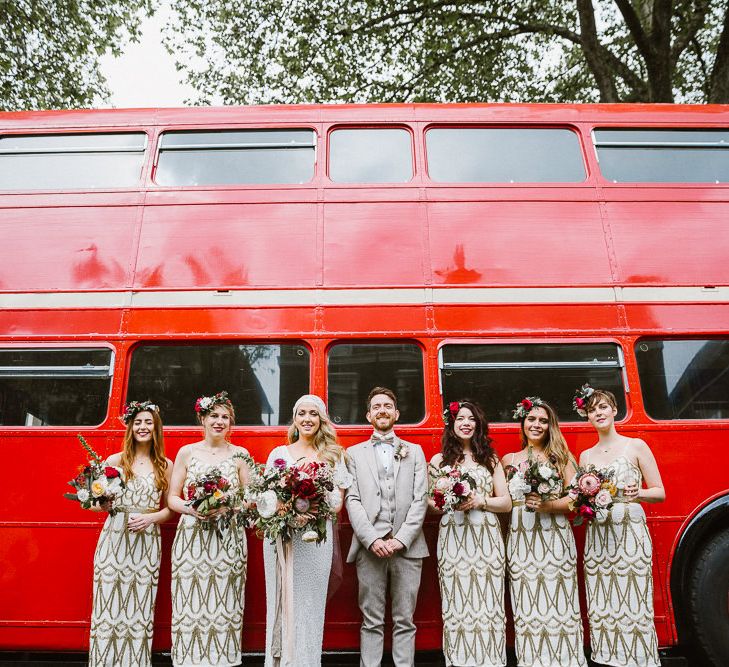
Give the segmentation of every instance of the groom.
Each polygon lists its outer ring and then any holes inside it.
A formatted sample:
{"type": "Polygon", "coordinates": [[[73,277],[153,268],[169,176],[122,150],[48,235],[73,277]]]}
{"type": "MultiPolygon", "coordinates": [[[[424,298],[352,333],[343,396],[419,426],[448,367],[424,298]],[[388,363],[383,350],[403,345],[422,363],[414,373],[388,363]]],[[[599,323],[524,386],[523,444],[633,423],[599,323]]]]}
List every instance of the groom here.
{"type": "Polygon", "coordinates": [[[395,667],[413,667],[416,626],[413,620],[420,580],[423,558],[429,556],[422,529],[426,508],[427,474],[425,457],[420,446],[399,439],[392,430],[399,416],[395,394],[387,388],[375,387],[368,396],[366,417],[375,430],[370,439],[347,449],[349,470],[355,479],[347,493],[346,504],[354,535],[347,561],[356,563],[359,585],[359,606],[363,616],[360,637],[361,667],[380,667],[383,651],[386,589],[389,580],[393,628],[392,654],[395,667]]]}

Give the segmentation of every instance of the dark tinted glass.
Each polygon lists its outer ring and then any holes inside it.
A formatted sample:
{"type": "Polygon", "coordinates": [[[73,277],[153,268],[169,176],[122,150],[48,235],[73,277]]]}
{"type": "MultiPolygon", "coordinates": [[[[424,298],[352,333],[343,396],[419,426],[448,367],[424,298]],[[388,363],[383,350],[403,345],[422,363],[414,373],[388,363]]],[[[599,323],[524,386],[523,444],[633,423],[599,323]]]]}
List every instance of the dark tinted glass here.
{"type": "Polygon", "coordinates": [[[514,407],[524,396],[539,396],[550,403],[563,421],[580,421],[579,417],[571,410],[574,391],[585,383],[614,392],[618,401],[618,419],[623,418],[626,413],[622,371],[617,346],[613,344],[553,344],[533,345],[448,345],[443,348],[441,374],[444,403],[464,398],[470,398],[481,404],[490,422],[511,422],[514,407]]]}
{"type": "Polygon", "coordinates": [[[440,182],[518,183],[523,182],[579,182],[585,179],[585,169],[577,135],[569,130],[557,129],[443,128],[429,130],[426,135],[429,175],[432,180],[440,182]]]}
{"type": "Polygon", "coordinates": [[[718,183],[729,182],[729,131],[721,130],[595,130],[595,138],[600,168],[605,178],[618,182],[691,182],[718,183]]]}
{"type": "Polygon", "coordinates": [[[0,349],[0,426],[90,426],[100,424],[106,416],[111,379],[112,351],[107,349],[0,349]]]}
{"type": "Polygon", "coordinates": [[[644,340],[637,343],[636,354],[644,404],[649,415],[658,420],[693,419],[729,419],[729,340],[644,340]]]}
{"type": "Polygon", "coordinates": [[[141,132],[120,134],[47,135],[39,136],[8,136],[0,138],[0,190],[100,188],[130,187],[139,184],[145,155],[146,135],[141,132]]]}
{"type": "Polygon", "coordinates": [[[232,184],[294,184],[309,182],[314,175],[315,155],[315,136],[312,130],[247,130],[243,131],[208,132],[169,132],[162,135],[158,164],[155,179],[158,184],[168,186],[221,185],[232,184]]]}
{"type": "Polygon", "coordinates": [[[226,389],[234,406],[237,425],[281,425],[290,423],[295,400],[309,390],[309,353],[305,347],[293,344],[248,345],[230,343],[216,344],[145,345],[133,351],[127,395],[128,400],[151,400],[159,405],[165,425],[195,425],[194,403],[199,396],[212,395],[226,389]]]}
{"type": "Polygon", "coordinates": [[[401,183],[410,181],[413,175],[412,158],[412,143],[410,133],[404,129],[391,128],[387,129],[346,129],[332,131],[329,141],[329,174],[332,181],[350,183],[401,183]]]}
{"type": "Polygon", "coordinates": [[[376,386],[388,387],[397,395],[401,423],[417,423],[424,418],[424,383],[422,350],[415,344],[337,344],[330,350],[328,361],[328,394],[330,415],[336,424],[366,424],[366,400],[369,393],[376,386]]]}

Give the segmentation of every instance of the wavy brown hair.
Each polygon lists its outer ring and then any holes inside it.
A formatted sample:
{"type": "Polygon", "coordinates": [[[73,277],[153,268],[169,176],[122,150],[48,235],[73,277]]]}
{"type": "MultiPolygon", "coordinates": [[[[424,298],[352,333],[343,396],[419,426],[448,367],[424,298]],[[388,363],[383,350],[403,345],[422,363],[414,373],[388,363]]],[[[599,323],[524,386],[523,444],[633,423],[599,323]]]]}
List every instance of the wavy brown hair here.
{"type": "Polygon", "coordinates": [[[520,421],[521,446],[524,450],[528,445],[528,440],[525,434],[524,427],[526,419],[532,410],[544,409],[547,414],[548,420],[548,429],[545,436],[544,447],[544,453],[548,460],[556,466],[561,475],[570,461],[574,464],[574,460],[559,426],[559,421],[556,412],[552,406],[543,400],[539,405],[535,405],[520,421]]]}
{"type": "Polygon", "coordinates": [[[487,468],[491,474],[498,460],[496,452],[492,445],[493,440],[488,434],[489,426],[483,411],[478,404],[468,399],[457,401],[459,410],[454,413],[448,410],[446,414],[447,419],[442,436],[442,459],[439,466],[454,465],[464,461],[464,455],[463,444],[454,431],[454,425],[457,414],[463,408],[469,409],[475,418],[476,423],[471,443],[471,449],[474,460],[479,464],[487,468]]]}
{"type": "Polygon", "coordinates": [[[168,484],[165,474],[168,463],[165,455],[163,429],[162,421],[158,411],[144,410],[138,413],[127,424],[124,436],[120,464],[126,480],[130,480],[135,476],[132,467],[136,449],[136,444],[132,430],[135,419],[143,412],[147,412],[153,416],[152,440],[150,451],[150,456],[153,466],[156,487],[164,494],[167,490],[168,484]]]}

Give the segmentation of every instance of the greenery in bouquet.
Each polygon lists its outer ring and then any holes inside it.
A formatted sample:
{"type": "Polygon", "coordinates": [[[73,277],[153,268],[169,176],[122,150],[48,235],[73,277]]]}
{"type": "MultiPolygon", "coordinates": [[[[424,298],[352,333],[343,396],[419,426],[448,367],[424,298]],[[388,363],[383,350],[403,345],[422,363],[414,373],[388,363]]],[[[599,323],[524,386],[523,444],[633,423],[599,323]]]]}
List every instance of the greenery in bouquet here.
{"type": "Polygon", "coordinates": [[[109,513],[113,515],[116,511],[113,504],[121,495],[125,487],[124,481],[118,468],[106,465],[102,459],[88,443],[82,435],[78,434],[77,437],[89,457],[88,464],[82,464],[76,477],[68,482],[76,491],[72,493],[65,493],[64,497],[79,503],[83,509],[90,509],[94,506],[107,506],[109,513]]]}
{"type": "Polygon", "coordinates": [[[458,505],[477,491],[477,482],[469,471],[457,465],[453,466],[448,465],[431,469],[431,482],[429,494],[433,501],[436,508],[446,513],[451,513],[457,510],[458,505]]]}
{"type": "Polygon", "coordinates": [[[303,541],[320,543],[327,538],[327,521],[335,520],[342,503],[341,490],[351,484],[351,475],[345,471],[335,470],[329,464],[321,462],[311,462],[289,465],[284,458],[277,458],[270,467],[253,475],[245,495],[249,504],[248,515],[250,524],[260,537],[269,539],[274,543],[279,537],[284,541],[291,540],[294,534],[300,533],[303,541]]]}
{"type": "Polygon", "coordinates": [[[568,489],[569,507],[575,514],[572,523],[576,526],[599,519],[612,507],[617,490],[613,480],[612,472],[608,472],[598,469],[593,466],[579,467],[568,489]]]}
{"type": "Polygon", "coordinates": [[[523,473],[525,484],[529,486],[530,492],[538,494],[543,502],[551,498],[560,494],[562,490],[562,479],[557,469],[551,463],[544,461],[539,461],[533,458],[528,458],[526,466],[523,473]]]}

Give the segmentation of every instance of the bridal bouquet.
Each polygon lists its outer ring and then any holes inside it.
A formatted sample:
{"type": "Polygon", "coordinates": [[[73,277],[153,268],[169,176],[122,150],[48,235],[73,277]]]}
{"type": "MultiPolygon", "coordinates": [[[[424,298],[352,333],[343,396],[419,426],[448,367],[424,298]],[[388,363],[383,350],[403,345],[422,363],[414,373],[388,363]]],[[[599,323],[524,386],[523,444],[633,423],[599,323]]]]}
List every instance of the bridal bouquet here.
{"type": "Polygon", "coordinates": [[[212,467],[208,472],[197,475],[188,485],[185,493],[186,505],[191,507],[204,517],[213,510],[233,507],[239,495],[231,491],[231,482],[221,474],[220,470],[212,467]]]}
{"type": "Polygon", "coordinates": [[[612,474],[596,469],[593,465],[585,468],[578,468],[577,472],[569,487],[568,493],[570,510],[577,513],[572,522],[576,527],[586,521],[589,522],[605,514],[612,506],[617,490],[612,478],[612,474]]]}
{"type": "Polygon", "coordinates": [[[524,478],[525,484],[529,486],[531,492],[537,493],[542,501],[546,501],[552,496],[560,494],[562,486],[562,481],[558,471],[555,467],[546,462],[541,462],[534,459],[527,459],[527,465],[523,474],[524,478]]]}
{"type": "Polygon", "coordinates": [[[280,536],[283,541],[289,541],[295,533],[301,533],[301,541],[321,543],[327,537],[327,522],[336,518],[342,502],[340,489],[348,488],[352,481],[352,476],[345,470],[333,469],[329,464],[321,462],[311,462],[289,465],[284,458],[277,458],[269,469],[254,473],[246,490],[246,498],[249,503],[249,522],[257,531],[259,535],[275,542],[280,536]]]}
{"type": "Polygon", "coordinates": [[[466,500],[477,490],[477,483],[472,474],[457,465],[453,466],[448,465],[438,468],[431,467],[432,480],[429,493],[437,509],[447,513],[453,513],[462,501],[466,500]]]}
{"type": "Polygon", "coordinates": [[[79,433],[78,438],[82,446],[90,458],[87,464],[82,465],[80,471],[76,477],[67,483],[76,489],[76,493],[65,493],[63,497],[79,502],[83,509],[89,509],[95,505],[111,504],[109,513],[113,515],[116,511],[112,504],[122,495],[125,485],[118,468],[105,465],[100,457],[79,433]]]}

